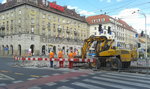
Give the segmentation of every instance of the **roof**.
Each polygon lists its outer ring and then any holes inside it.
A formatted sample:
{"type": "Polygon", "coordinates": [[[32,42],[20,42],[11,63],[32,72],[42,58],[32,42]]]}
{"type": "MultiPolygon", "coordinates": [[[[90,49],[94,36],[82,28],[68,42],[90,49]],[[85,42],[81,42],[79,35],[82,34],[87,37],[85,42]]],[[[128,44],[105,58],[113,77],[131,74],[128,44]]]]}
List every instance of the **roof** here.
{"type": "Polygon", "coordinates": [[[86,22],[87,20],[88,24],[92,25],[93,24],[100,24],[109,23],[113,23],[110,19],[114,20],[121,24],[123,24],[118,26],[122,26],[122,27],[135,33],[137,33],[133,27],[128,25],[126,22],[120,19],[116,19],[110,16],[103,14],[102,15],[90,16],[86,18],[86,22]],[[103,22],[102,19],[105,19],[103,22]]]}
{"type": "MultiPolygon", "coordinates": [[[[67,6],[60,6],[64,8],[64,12],[62,12],[58,10],[51,8],[50,7],[50,6],[45,5],[39,1],[41,1],[42,0],[38,0],[38,3],[35,3],[34,1],[24,0],[20,1],[22,2],[18,2],[15,0],[11,0],[13,1],[6,2],[8,3],[0,4],[0,12],[2,12],[6,11],[10,9],[12,9],[19,6],[24,5],[29,5],[34,7],[39,8],[43,10],[44,10],[57,14],[70,18],[83,22],[87,23],[86,22],[85,16],[80,16],[80,14],[77,14],[74,9],[68,9],[67,6]]],[[[56,5],[56,2],[47,2],[50,3],[55,3],[56,5]]]]}

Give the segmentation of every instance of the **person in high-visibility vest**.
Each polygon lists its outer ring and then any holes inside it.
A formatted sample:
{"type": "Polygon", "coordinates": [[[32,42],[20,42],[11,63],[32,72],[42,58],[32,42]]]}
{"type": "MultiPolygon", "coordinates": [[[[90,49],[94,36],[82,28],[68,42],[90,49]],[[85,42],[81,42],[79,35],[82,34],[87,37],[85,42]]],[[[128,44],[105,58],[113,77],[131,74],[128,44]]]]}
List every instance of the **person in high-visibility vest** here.
{"type": "Polygon", "coordinates": [[[58,53],[58,58],[63,58],[63,53],[61,49],[58,53]]]}
{"type": "Polygon", "coordinates": [[[68,57],[69,59],[74,58],[74,54],[72,50],[68,55],[68,57]]]}
{"type": "MultiPolygon", "coordinates": [[[[53,51],[52,50],[49,54],[49,58],[51,59],[54,58],[54,54],[55,55],[53,51]]],[[[53,61],[50,61],[50,67],[53,67],[53,61]]]]}
{"type": "Polygon", "coordinates": [[[75,57],[77,55],[77,51],[75,50],[73,53],[73,57],[75,57]]]}
{"type": "Polygon", "coordinates": [[[54,52],[52,50],[49,54],[49,58],[54,58],[54,52]]]}

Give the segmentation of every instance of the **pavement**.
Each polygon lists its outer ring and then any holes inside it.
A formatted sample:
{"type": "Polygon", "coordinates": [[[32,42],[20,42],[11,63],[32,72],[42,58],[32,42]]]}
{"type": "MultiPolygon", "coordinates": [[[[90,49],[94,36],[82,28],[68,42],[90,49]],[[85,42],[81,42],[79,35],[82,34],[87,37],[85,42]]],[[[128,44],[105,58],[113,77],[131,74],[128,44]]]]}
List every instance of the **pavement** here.
{"type": "Polygon", "coordinates": [[[61,68],[57,69],[45,67],[41,68],[37,68],[33,67],[31,68],[15,67],[11,66],[13,61],[13,59],[11,58],[0,58],[0,89],[150,89],[150,75],[145,74],[129,73],[124,72],[104,71],[93,71],[89,69],[81,69],[77,70],[65,68],[61,68]]]}
{"type": "Polygon", "coordinates": [[[1,83],[0,88],[1,89],[149,89],[150,87],[150,76],[148,75],[143,74],[139,74],[120,72],[112,72],[101,71],[97,72],[90,73],[72,72],[60,74],[57,74],[49,76],[44,76],[40,78],[36,78],[28,79],[27,81],[23,81],[19,80],[14,81],[13,80],[11,84],[1,83]]]}

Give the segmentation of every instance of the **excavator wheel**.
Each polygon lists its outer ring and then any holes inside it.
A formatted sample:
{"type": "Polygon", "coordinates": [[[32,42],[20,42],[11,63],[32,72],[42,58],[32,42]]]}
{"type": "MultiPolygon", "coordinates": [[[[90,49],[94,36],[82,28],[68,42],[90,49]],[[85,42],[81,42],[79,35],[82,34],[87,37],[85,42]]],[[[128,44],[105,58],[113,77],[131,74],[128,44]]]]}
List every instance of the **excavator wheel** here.
{"type": "Polygon", "coordinates": [[[96,63],[94,61],[93,63],[89,63],[90,68],[96,68],[96,63]]]}
{"type": "Polygon", "coordinates": [[[111,63],[111,64],[112,69],[117,69],[118,70],[122,68],[122,63],[119,58],[112,58],[111,63]]]}

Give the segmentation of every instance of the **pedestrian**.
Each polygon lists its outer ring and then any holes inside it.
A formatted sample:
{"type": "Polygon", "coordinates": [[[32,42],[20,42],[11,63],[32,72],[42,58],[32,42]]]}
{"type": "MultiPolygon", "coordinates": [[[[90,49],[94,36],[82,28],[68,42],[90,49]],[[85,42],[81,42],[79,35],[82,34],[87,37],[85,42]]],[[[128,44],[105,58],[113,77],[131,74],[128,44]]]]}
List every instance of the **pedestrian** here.
{"type": "Polygon", "coordinates": [[[73,55],[73,57],[77,56],[77,50],[74,50],[73,55]]]}
{"type": "Polygon", "coordinates": [[[61,49],[60,50],[58,53],[58,58],[63,58],[63,53],[61,49]]]}
{"type": "Polygon", "coordinates": [[[50,51],[49,56],[49,58],[54,58],[54,52],[52,51],[50,51]]]}
{"type": "MultiPolygon", "coordinates": [[[[53,51],[52,50],[49,54],[49,58],[51,59],[54,58],[54,54],[55,55],[53,51]]],[[[53,60],[51,60],[50,63],[50,67],[53,67],[53,60]]]]}
{"type": "Polygon", "coordinates": [[[70,59],[74,58],[74,54],[72,50],[68,55],[69,60],[70,59]]]}

